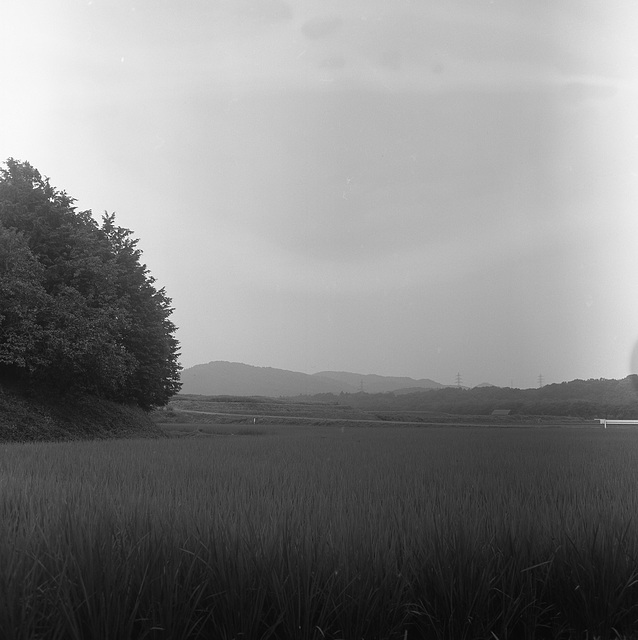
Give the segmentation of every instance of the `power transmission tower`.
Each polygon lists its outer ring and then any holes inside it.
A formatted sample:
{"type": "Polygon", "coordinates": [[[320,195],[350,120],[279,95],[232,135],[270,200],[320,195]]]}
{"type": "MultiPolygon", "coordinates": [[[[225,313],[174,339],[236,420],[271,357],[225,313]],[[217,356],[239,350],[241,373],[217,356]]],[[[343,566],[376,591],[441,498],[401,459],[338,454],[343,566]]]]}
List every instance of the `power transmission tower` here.
{"type": "Polygon", "coordinates": [[[538,382],[539,388],[542,388],[543,386],[543,378],[542,374],[539,374],[538,378],[538,382]]]}
{"type": "Polygon", "coordinates": [[[458,388],[462,387],[461,386],[462,380],[460,372],[456,374],[456,383],[458,388]]]}

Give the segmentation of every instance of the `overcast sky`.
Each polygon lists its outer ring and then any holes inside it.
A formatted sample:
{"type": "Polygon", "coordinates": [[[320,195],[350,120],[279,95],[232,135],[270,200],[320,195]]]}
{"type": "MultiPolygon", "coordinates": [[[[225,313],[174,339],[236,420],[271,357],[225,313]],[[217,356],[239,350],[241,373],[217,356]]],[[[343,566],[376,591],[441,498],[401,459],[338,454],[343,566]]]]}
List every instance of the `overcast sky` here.
{"type": "Polygon", "coordinates": [[[525,387],[577,378],[620,378],[629,374],[638,332],[638,4],[633,0],[138,0],[3,0],[0,28],[0,157],[27,160],[98,217],[106,209],[139,238],[146,264],[173,301],[184,367],[219,359],[303,371],[337,370],[428,378],[452,385],[458,372],[464,384],[490,383],[525,387]]]}

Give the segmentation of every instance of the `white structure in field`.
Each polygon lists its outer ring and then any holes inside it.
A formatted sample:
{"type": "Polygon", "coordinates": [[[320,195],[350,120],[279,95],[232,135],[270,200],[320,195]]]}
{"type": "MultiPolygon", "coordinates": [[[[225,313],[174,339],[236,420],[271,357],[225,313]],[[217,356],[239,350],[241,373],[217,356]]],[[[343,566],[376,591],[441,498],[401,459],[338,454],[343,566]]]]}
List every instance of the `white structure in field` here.
{"type": "Polygon", "coordinates": [[[600,424],[604,425],[605,430],[608,424],[610,425],[614,425],[629,424],[638,425],[638,420],[615,420],[603,419],[599,419],[600,424]]]}

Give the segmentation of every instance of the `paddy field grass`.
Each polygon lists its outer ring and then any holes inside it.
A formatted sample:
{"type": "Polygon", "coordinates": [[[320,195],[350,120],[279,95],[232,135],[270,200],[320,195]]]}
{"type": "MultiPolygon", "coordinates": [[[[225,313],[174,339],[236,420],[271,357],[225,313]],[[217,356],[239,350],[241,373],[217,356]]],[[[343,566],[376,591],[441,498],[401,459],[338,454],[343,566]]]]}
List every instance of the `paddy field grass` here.
{"type": "Polygon", "coordinates": [[[211,425],[206,437],[3,445],[0,449],[0,637],[13,640],[134,638],[334,640],[445,638],[627,638],[638,629],[638,432],[630,429],[442,427],[322,427],[211,425]]]}

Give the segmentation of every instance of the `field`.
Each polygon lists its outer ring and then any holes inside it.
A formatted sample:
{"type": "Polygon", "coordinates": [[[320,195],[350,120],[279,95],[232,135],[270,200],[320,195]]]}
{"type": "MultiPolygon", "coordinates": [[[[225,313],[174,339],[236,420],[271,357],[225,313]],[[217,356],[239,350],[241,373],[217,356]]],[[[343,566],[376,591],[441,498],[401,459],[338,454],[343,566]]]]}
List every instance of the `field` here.
{"type": "Polygon", "coordinates": [[[0,637],[4,639],[206,638],[215,639],[347,640],[445,638],[628,638],[638,627],[638,430],[609,428],[365,427],[351,426],[196,425],[197,438],[5,445],[0,448],[0,637]]]}
{"type": "Polygon", "coordinates": [[[347,404],[291,399],[284,399],[186,395],[178,394],[170,403],[167,411],[159,411],[154,414],[154,420],[159,423],[242,424],[276,425],[281,424],[313,426],[351,426],[355,423],[368,426],[378,426],[382,423],[394,423],[428,425],[445,425],[450,424],[508,426],[525,424],[556,425],[557,421],[566,425],[599,424],[596,420],[585,420],[581,418],[515,414],[506,416],[449,414],[439,412],[378,409],[361,409],[347,404]]]}

